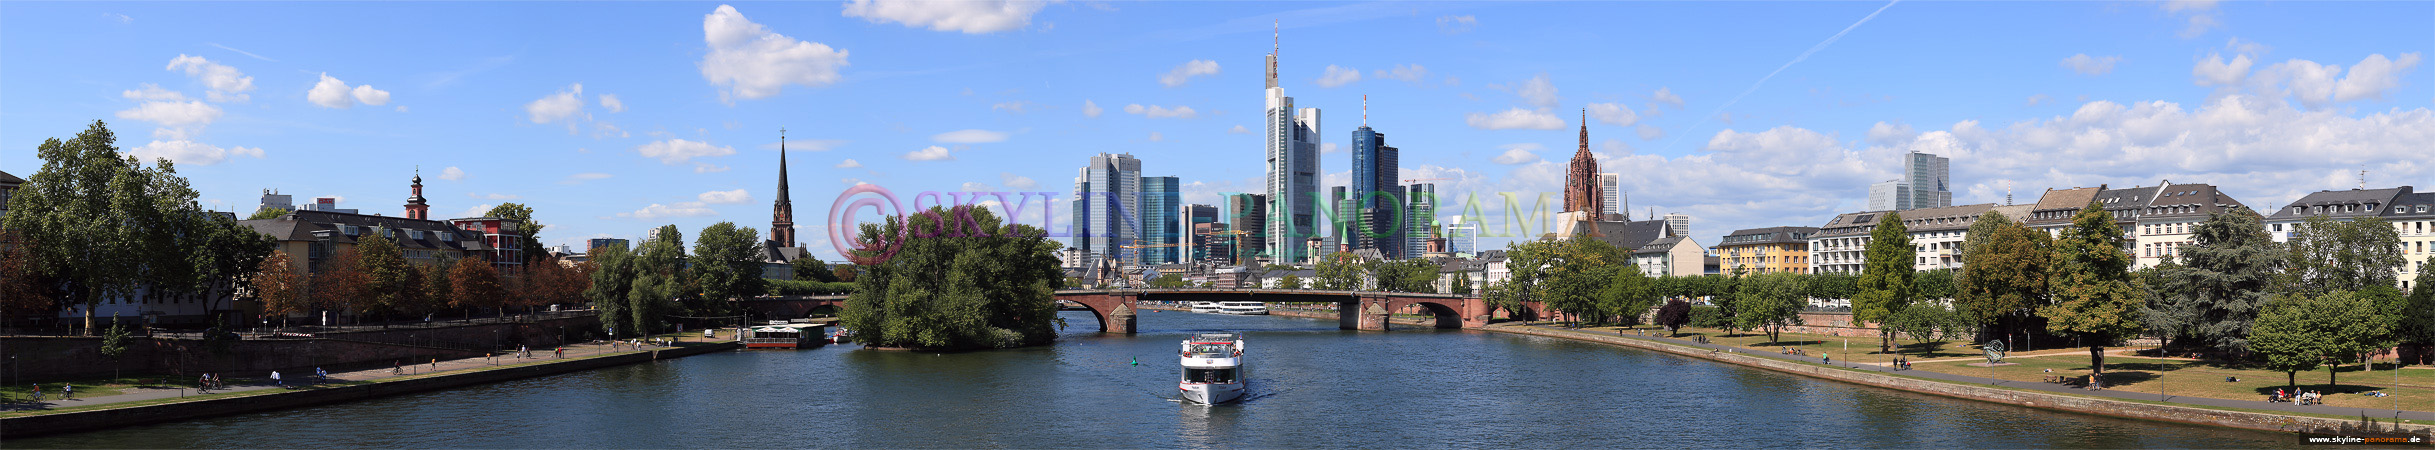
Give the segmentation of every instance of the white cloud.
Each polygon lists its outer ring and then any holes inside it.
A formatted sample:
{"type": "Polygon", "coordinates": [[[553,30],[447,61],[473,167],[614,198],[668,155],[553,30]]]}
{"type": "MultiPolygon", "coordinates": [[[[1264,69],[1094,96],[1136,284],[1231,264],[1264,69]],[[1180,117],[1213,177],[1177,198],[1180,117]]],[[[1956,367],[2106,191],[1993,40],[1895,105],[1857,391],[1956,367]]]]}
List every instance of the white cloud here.
{"type": "Polygon", "coordinates": [[[715,165],[707,163],[695,162],[694,172],[698,174],[726,172],[733,168],[730,166],[715,165]]]}
{"type": "Polygon", "coordinates": [[[1459,16],[1447,15],[1436,18],[1436,23],[1441,32],[1447,34],[1457,34],[1470,31],[1477,25],[1477,18],[1472,15],[1463,15],[1459,16]]]}
{"type": "Polygon", "coordinates": [[[2385,92],[2399,86],[2401,78],[2420,62],[2420,53],[2403,53],[2399,59],[2388,59],[2382,54],[2373,54],[2352,66],[2348,75],[2335,87],[2334,96],[2335,101],[2349,101],[2374,98],[2382,98],[2385,92]]]}
{"type": "Polygon", "coordinates": [[[2110,73],[2116,64],[2122,59],[2118,56],[2092,57],[2086,54],[2077,54],[2059,61],[2059,65],[2084,75],[2104,75],[2110,73]]]}
{"type": "Polygon", "coordinates": [[[844,5],[843,15],[847,17],[859,17],[874,23],[894,22],[917,28],[925,27],[937,31],[953,31],[971,34],[981,34],[1022,29],[1028,25],[1032,16],[1046,6],[1046,1],[1020,0],[926,1],[921,0],[853,0],[844,5]]]}
{"type": "Polygon", "coordinates": [[[1426,68],[1418,64],[1408,65],[1398,64],[1387,70],[1372,71],[1371,78],[1390,79],[1414,83],[1421,83],[1429,74],[1426,68]]]}
{"type": "Polygon", "coordinates": [[[702,75],[711,83],[722,87],[720,93],[722,101],[732,102],[734,98],[757,99],[778,95],[787,84],[814,87],[835,83],[839,78],[838,68],[847,65],[847,52],[820,43],[800,41],[768,30],[765,26],[750,21],[730,5],[722,5],[704,19],[705,40],[710,50],[699,64],[702,75]]]}
{"type": "Polygon", "coordinates": [[[1020,101],[1013,101],[1011,102],[1004,102],[993,104],[991,110],[1004,110],[1019,114],[1025,112],[1030,102],[1020,101]]]}
{"type": "Polygon", "coordinates": [[[1242,125],[1236,125],[1227,131],[1229,134],[1252,134],[1252,132],[1246,127],[1242,125]]]}
{"type": "Polygon", "coordinates": [[[604,173],[579,173],[570,176],[560,182],[560,184],[567,184],[569,185],[580,184],[587,181],[611,178],[612,175],[604,173]]]}
{"type": "Polygon", "coordinates": [[[1100,107],[1090,100],[1086,100],[1082,110],[1086,117],[1097,118],[1103,113],[1104,109],[1100,107]]]}
{"type": "Polygon", "coordinates": [[[156,141],[137,148],[126,150],[126,154],[131,155],[148,162],[158,158],[165,158],[186,165],[211,165],[221,162],[233,154],[261,158],[264,152],[258,148],[235,147],[233,151],[208,144],[186,140],[156,141]]]}
{"type": "Polygon", "coordinates": [[[1507,165],[1521,164],[1539,161],[1541,157],[1532,152],[1542,148],[1540,144],[1530,143],[1510,144],[1503,146],[1504,152],[1491,160],[1495,163],[1507,165]]]}
{"type": "Polygon", "coordinates": [[[907,153],[901,156],[905,159],[916,161],[929,161],[952,160],[953,158],[949,153],[948,149],[938,146],[930,146],[925,148],[907,153]]]}
{"type": "Polygon", "coordinates": [[[2238,55],[2228,62],[2221,58],[2220,54],[2210,54],[2208,58],[2195,64],[2192,71],[2196,85],[2205,86],[2215,85],[2226,86],[2239,84],[2249,73],[2254,63],[2248,55],[2238,55]]]}
{"type": "Polygon", "coordinates": [[[307,100],[315,104],[327,108],[348,108],[353,106],[354,101],[349,95],[349,87],[342,81],[330,76],[325,73],[320,74],[319,81],[307,92],[307,100]]]}
{"type": "Polygon", "coordinates": [[[215,102],[246,101],[250,98],[246,93],[254,90],[253,78],[245,75],[235,68],[210,61],[202,57],[181,54],[170,62],[165,70],[182,71],[190,77],[202,82],[209,88],[207,98],[215,102]]]}
{"type": "Polygon", "coordinates": [[[2165,2],[2160,6],[2169,13],[2177,15],[2187,15],[2186,24],[2178,34],[2182,38],[2193,38],[2203,34],[2210,29],[2221,26],[2219,14],[2215,9],[2217,0],[2173,0],[2165,2]]]}
{"type": "Polygon", "coordinates": [[[1660,138],[1665,135],[1664,131],[1660,128],[1649,124],[1643,124],[1637,125],[1636,132],[1637,136],[1644,140],[1652,140],[1660,138]]]}
{"type": "MultiPolygon", "coordinates": [[[[581,83],[575,83],[557,93],[543,97],[525,105],[525,109],[531,121],[537,125],[578,118],[588,120],[590,115],[583,113],[582,87],[581,83]]],[[[571,132],[574,124],[569,122],[571,132]]]]}
{"type": "Polygon", "coordinates": [[[1343,151],[1343,148],[1335,143],[1321,143],[1320,147],[1322,154],[1331,154],[1343,151]]]}
{"type": "Polygon", "coordinates": [[[1537,129],[1546,130],[1559,129],[1565,127],[1565,121],[1544,109],[1536,111],[1526,110],[1519,107],[1493,114],[1471,113],[1466,116],[1466,123],[1473,128],[1492,130],[1513,129],[1537,129]]]}
{"type": "Polygon", "coordinates": [[[1875,124],[1868,130],[1867,137],[1869,142],[1877,145],[1890,146],[1913,140],[1919,134],[1912,126],[1902,123],[1891,123],[1880,121],[1875,124]]]}
{"type": "Polygon", "coordinates": [[[2333,103],[2380,98],[2388,91],[2399,86],[2401,77],[2412,69],[2421,60],[2418,53],[2407,53],[2397,60],[2389,59],[2380,54],[2370,55],[2353,67],[2346,76],[2340,66],[2320,64],[2309,60],[2294,59],[2259,70],[2253,80],[2260,93],[2270,96],[2288,95],[2311,108],[2324,107],[2333,103]]]}
{"type": "Polygon", "coordinates": [[[1002,142],[1010,138],[1008,133],[977,129],[966,129],[937,134],[932,137],[933,141],[941,143],[969,144],[1002,142]]]}
{"type": "Polygon", "coordinates": [[[1149,133],[1147,140],[1154,142],[1158,142],[1163,141],[1163,134],[1154,131],[1149,133]]]}
{"type": "Polygon", "coordinates": [[[1639,118],[1636,113],[1627,106],[1619,103],[1596,103],[1586,105],[1588,115],[1601,122],[1621,126],[1630,126],[1636,124],[1639,118]]]}
{"type": "Polygon", "coordinates": [[[731,191],[709,191],[698,195],[698,198],[701,202],[709,204],[731,204],[744,203],[750,201],[750,197],[744,189],[739,188],[731,191]]]}
{"type": "Polygon", "coordinates": [[[132,100],[184,101],[188,98],[182,93],[165,89],[151,83],[142,83],[142,89],[122,91],[122,97],[132,100]]]}
{"type": "Polygon", "coordinates": [[[669,205],[653,204],[632,212],[618,213],[616,217],[642,219],[646,220],[653,219],[675,217],[694,217],[713,216],[717,214],[715,210],[709,209],[703,202],[679,202],[669,205]]]}
{"type": "Polygon", "coordinates": [[[1685,102],[1681,97],[1671,92],[1669,88],[1662,88],[1662,87],[1651,94],[1651,99],[1656,102],[1661,103],[1668,104],[1678,108],[1684,106],[1685,102]]]}
{"type": "Polygon", "coordinates": [[[2026,101],[2027,106],[2036,106],[2052,100],[2052,97],[2046,94],[2035,94],[2028,97],[2026,101]]]}
{"type": "Polygon", "coordinates": [[[490,204],[478,204],[467,209],[457,214],[457,217],[480,217],[487,216],[495,206],[490,204]]]}
{"type": "Polygon", "coordinates": [[[395,111],[401,113],[405,113],[409,111],[409,107],[402,105],[395,107],[395,111]]]}
{"type": "Polygon", "coordinates": [[[643,156],[658,159],[665,164],[672,165],[687,162],[693,158],[731,155],[735,153],[732,147],[717,146],[704,142],[681,139],[671,139],[645,144],[634,149],[643,156]]]}
{"type": "Polygon", "coordinates": [[[1176,67],[1160,77],[1160,83],[1168,87],[1174,87],[1184,85],[1191,77],[1217,74],[1220,70],[1219,64],[1209,60],[1191,60],[1176,67]]]}
{"type": "Polygon", "coordinates": [[[1144,106],[1139,104],[1129,104],[1123,110],[1129,114],[1139,114],[1149,118],[1197,118],[1197,112],[1189,106],[1179,106],[1171,108],[1155,105],[1144,106]]]}
{"type": "Polygon", "coordinates": [[[837,168],[857,168],[864,166],[856,160],[848,158],[832,167],[837,168]]]}
{"type": "Polygon", "coordinates": [[[445,168],[439,176],[440,179],[454,181],[462,180],[468,176],[463,170],[455,166],[451,166],[445,168]]]}
{"type": "Polygon", "coordinates": [[[869,184],[859,179],[850,177],[849,177],[839,179],[841,182],[850,186],[856,185],[869,184]]]}
{"type": "Polygon", "coordinates": [[[1330,65],[1325,68],[1323,75],[1315,83],[1322,87],[1332,88],[1360,81],[1361,75],[1359,70],[1334,65],[1330,65]]]}
{"type": "Polygon", "coordinates": [[[373,88],[368,85],[358,85],[352,91],[354,98],[359,102],[372,106],[380,106],[386,104],[390,98],[390,93],[386,91],[373,88]]]}
{"type": "Polygon", "coordinates": [[[1547,75],[1543,73],[1525,82],[1517,89],[1516,94],[1526,101],[1535,106],[1546,108],[1556,106],[1561,99],[1557,94],[1557,90],[1548,79],[1547,75]]]}
{"type": "Polygon", "coordinates": [[[625,110],[625,106],[617,95],[613,94],[603,94],[598,97],[598,102],[603,108],[608,110],[613,113],[620,113],[625,110]]]}
{"type": "Polygon", "coordinates": [[[134,108],[116,112],[116,118],[153,122],[162,126],[176,128],[206,125],[214,121],[224,113],[220,108],[200,101],[147,101],[134,108]]]}
{"type": "Polygon", "coordinates": [[[959,187],[961,192],[992,192],[997,190],[985,183],[975,182],[964,182],[959,187]]]}
{"type": "Polygon", "coordinates": [[[1011,172],[1001,172],[1001,178],[1002,184],[1017,189],[1029,189],[1037,187],[1038,183],[1034,180],[1030,178],[1017,175],[1011,172]]]}

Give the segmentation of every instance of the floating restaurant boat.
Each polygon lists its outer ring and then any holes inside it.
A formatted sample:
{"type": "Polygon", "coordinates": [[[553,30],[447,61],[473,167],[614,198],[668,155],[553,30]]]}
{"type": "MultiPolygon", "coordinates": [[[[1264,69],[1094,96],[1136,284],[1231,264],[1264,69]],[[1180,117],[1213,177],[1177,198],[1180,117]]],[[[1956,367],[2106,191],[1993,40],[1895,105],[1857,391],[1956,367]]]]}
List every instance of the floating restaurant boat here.
{"type": "Polygon", "coordinates": [[[1249,301],[1228,301],[1226,302],[1219,302],[1219,313],[1235,315],[1266,315],[1270,313],[1263,302],[1249,301]]]}
{"type": "Polygon", "coordinates": [[[1243,361],[1244,343],[1240,333],[1199,333],[1191,336],[1182,342],[1181,359],[1182,372],[1179,387],[1183,398],[1187,401],[1205,404],[1217,404],[1241,399],[1245,393],[1246,375],[1243,361]]]}
{"type": "Polygon", "coordinates": [[[797,324],[780,321],[772,324],[747,328],[743,341],[746,348],[808,348],[820,345],[825,335],[825,325],[806,323],[797,324]]]}
{"type": "Polygon", "coordinates": [[[1191,304],[1191,311],[1198,313],[1217,313],[1221,312],[1221,308],[1217,302],[1195,302],[1191,304]]]}

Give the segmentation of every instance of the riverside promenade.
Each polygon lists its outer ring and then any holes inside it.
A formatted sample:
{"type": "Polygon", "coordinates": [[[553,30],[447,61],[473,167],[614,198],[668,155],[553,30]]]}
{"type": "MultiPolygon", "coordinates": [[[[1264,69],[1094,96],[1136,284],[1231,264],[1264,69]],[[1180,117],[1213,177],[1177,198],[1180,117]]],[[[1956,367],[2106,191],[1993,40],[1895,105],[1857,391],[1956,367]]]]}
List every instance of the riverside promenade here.
{"type": "Polygon", "coordinates": [[[38,402],[22,402],[0,405],[0,439],[83,431],[268,410],[312,406],[578,371],[742,348],[732,340],[680,341],[673,345],[636,345],[623,342],[594,342],[567,346],[563,359],[550,349],[533,349],[528,357],[511,353],[451,360],[429,360],[388,368],[331,373],[327,380],[319,380],[310,373],[280,373],[284,385],[272,382],[266,373],[248,377],[223,375],[226,388],[203,392],[194,390],[193,379],[171,380],[166,385],[131,387],[116,395],[60,399],[55,395],[38,402]]]}
{"type": "Polygon", "coordinates": [[[1488,331],[1614,344],[1815,377],[1928,394],[2090,414],[2291,432],[2406,434],[2421,436],[2435,435],[2435,412],[2313,405],[2083,389],[2060,384],[2027,382],[1914,370],[1895,370],[1887,366],[1828,360],[1818,357],[1773,353],[1665,337],[1579,330],[1548,324],[1525,325],[1507,323],[1481,328],[1488,331]]]}

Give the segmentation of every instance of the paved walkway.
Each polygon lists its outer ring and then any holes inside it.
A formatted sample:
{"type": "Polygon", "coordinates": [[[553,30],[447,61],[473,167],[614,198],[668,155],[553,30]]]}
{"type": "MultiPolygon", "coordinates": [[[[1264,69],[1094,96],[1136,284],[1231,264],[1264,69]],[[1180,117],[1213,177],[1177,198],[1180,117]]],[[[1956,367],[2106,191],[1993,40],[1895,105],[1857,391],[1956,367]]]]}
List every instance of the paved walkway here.
{"type": "MultiPolygon", "coordinates": [[[[2109,398],[2220,408],[2229,408],[2381,418],[2398,418],[2425,421],[2435,421],[2435,412],[2392,410],[2269,402],[2262,400],[2240,400],[2100,390],[2088,390],[2056,383],[2015,381],[1917,370],[1894,371],[1885,366],[1838,361],[1831,364],[1856,370],[1871,371],[1951,382],[1993,385],[2013,389],[2084,395],[2109,398]]],[[[1828,364],[1819,357],[1789,355],[1760,351],[1748,351],[1742,348],[1716,344],[1704,344],[1681,339],[1618,333],[1591,332],[1546,325],[1520,325],[1541,330],[1599,336],[1615,336],[1718,351],[1731,351],[1742,355],[1809,363],[1828,364]]]]}
{"type": "MultiPolygon", "coordinates": [[[[470,370],[553,359],[554,354],[547,349],[536,348],[531,351],[531,358],[520,358],[511,354],[503,354],[495,358],[480,357],[435,361],[427,359],[418,364],[407,364],[402,367],[330,373],[331,381],[372,381],[381,379],[470,370]]],[[[0,412],[8,412],[89,406],[197,396],[202,394],[193,389],[193,379],[175,380],[179,386],[167,387],[125,387],[119,395],[86,397],[64,400],[57,398],[55,391],[48,391],[49,397],[39,402],[20,402],[0,404],[0,412]]],[[[269,373],[264,371],[241,377],[234,374],[224,374],[228,388],[210,390],[212,395],[275,389],[282,389],[268,379],[269,373]]],[[[599,342],[569,345],[564,356],[569,359],[607,354],[632,353],[639,351],[633,345],[599,342]]],[[[281,377],[291,386],[312,386],[310,372],[281,372],[281,377]]],[[[646,349],[663,349],[668,347],[653,346],[646,349]]]]}

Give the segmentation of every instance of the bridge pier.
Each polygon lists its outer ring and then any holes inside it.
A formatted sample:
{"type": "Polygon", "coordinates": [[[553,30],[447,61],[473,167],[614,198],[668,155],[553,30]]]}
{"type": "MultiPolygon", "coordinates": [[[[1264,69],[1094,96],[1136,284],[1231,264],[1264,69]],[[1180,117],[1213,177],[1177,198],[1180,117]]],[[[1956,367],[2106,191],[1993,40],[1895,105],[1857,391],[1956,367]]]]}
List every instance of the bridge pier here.
{"type": "Polygon", "coordinates": [[[1111,333],[1132,334],[1137,334],[1137,314],[1134,309],[1134,300],[1138,297],[1126,296],[1107,316],[1103,332],[1111,333]]]}
{"type": "Polygon", "coordinates": [[[1365,295],[1359,295],[1358,300],[1358,313],[1356,329],[1367,331],[1388,331],[1392,311],[1387,307],[1388,299],[1381,297],[1365,295]]]}

